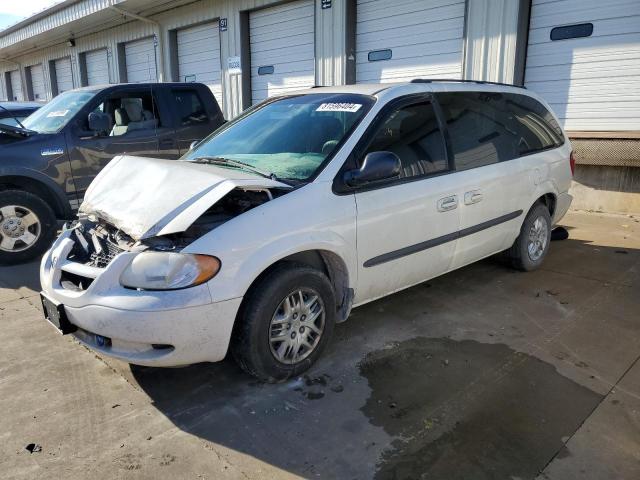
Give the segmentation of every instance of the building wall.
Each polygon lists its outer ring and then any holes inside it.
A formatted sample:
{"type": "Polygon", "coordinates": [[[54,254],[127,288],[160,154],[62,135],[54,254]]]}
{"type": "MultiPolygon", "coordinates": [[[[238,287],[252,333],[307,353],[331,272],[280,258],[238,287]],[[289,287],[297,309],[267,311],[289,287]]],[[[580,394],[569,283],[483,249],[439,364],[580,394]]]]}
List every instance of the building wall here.
{"type": "MultiPolygon", "coordinates": [[[[160,29],[149,23],[123,18],[121,26],[77,38],[75,47],[59,45],[49,47],[15,58],[21,65],[22,70],[34,64],[43,63],[46,81],[47,99],[52,99],[51,79],[49,62],[58,58],[70,56],[72,61],[74,84],[77,88],[81,85],[79,53],[107,47],[109,62],[109,75],[113,82],[121,78],[120,67],[123,63],[117,58],[123,53],[117,48],[119,44],[155,35],[163,41],[163,62],[159,57],[161,49],[156,47],[157,62],[164,65],[162,73],[165,80],[171,80],[171,52],[168,39],[171,30],[226,17],[228,24],[227,30],[220,33],[223,93],[222,103],[227,117],[232,118],[241,112],[245,103],[243,97],[242,74],[230,74],[227,67],[229,57],[242,56],[243,44],[241,33],[241,20],[242,12],[282,2],[271,0],[203,0],[183,7],[178,7],[150,17],[161,25],[160,29]]],[[[344,84],[346,80],[345,26],[346,0],[334,0],[331,8],[322,10],[321,1],[316,0],[316,84],[327,85],[344,84]]],[[[125,10],[126,2],[109,0],[81,2],[81,11],[88,12],[102,4],[117,4],[125,10]]],[[[20,41],[27,33],[17,32],[8,36],[11,41],[20,41]]],[[[16,66],[0,62],[0,72],[9,71],[16,66]]],[[[40,21],[38,26],[27,29],[32,33],[44,28],[44,21],[40,21]]],[[[7,38],[0,37],[0,47],[8,42],[7,38]]],[[[67,13],[57,14],[66,18],[77,13],[67,13]]],[[[56,25],[62,21],[56,18],[48,25],[56,25]]],[[[7,92],[3,82],[3,92],[7,92]]]]}

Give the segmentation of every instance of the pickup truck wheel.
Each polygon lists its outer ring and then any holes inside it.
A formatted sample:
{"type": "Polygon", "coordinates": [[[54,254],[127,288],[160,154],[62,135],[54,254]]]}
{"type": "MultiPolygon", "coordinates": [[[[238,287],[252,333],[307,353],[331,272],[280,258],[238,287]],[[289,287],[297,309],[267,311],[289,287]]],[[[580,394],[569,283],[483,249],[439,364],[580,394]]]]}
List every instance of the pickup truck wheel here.
{"type": "Polygon", "coordinates": [[[537,269],[542,263],[548,251],[551,237],[551,220],[548,208],[544,204],[537,203],[531,208],[526,217],[521,228],[520,234],[512,246],[507,252],[509,258],[513,267],[523,271],[531,271],[537,269]]]}
{"type": "Polygon", "coordinates": [[[28,192],[17,190],[0,191],[0,265],[7,265],[21,263],[34,259],[43,253],[50,245],[56,233],[56,218],[52,209],[39,197],[28,192]]]}
{"type": "Polygon", "coordinates": [[[284,381],[305,371],[317,360],[331,337],[335,323],[336,307],[334,290],[328,279],[322,272],[304,265],[289,263],[277,267],[258,282],[248,294],[239,316],[231,347],[232,354],[242,369],[266,382],[272,383],[284,381]]]}

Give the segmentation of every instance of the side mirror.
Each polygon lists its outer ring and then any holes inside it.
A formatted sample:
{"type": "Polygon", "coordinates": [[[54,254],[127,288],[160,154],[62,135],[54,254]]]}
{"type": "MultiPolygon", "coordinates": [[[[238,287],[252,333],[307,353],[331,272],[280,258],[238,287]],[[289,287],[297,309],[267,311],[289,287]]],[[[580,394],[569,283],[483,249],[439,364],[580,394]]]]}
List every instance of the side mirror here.
{"type": "Polygon", "coordinates": [[[200,142],[201,141],[197,140],[192,142],[191,143],[189,147],[189,151],[193,150],[197,147],[200,142]]]}
{"type": "Polygon", "coordinates": [[[399,157],[394,153],[387,151],[379,151],[367,154],[360,168],[345,172],[344,177],[345,183],[350,186],[359,186],[368,183],[395,178],[399,176],[401,168],[401,163],[399,157]]]}
{"type": "Polygon", "coordinates": [[[111,122],[110,117],[108,114],[100,112],[91,112],[88,117],[88,121],[89,129],[97,135],[102,135],[107,134],[111,127],[111,122]]]}

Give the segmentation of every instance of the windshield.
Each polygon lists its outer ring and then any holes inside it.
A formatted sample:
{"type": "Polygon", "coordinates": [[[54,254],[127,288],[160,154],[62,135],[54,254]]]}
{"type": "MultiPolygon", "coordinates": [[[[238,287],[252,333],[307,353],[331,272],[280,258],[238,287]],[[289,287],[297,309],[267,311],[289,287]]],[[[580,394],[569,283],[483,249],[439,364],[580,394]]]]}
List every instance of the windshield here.
{"type": "Polygon", "coordinates": [[[240,162],[281,179],[304,181],[310,179],[323,167],[325,162],[361,120],[374,102],[373,97],[351,94],[309,94],[277,99],[264,104],[240,117],[226,127],[212,135],[183,157],[184,160],[194,160],[205,157],[236,160],[228,163],[230,168],[242,168],[240,162]]]}
{"type": "Polygon", "coordinates": [[[28,117],[22,122],[25,128],[40,133],[57,133],[65,126],[86,103],[94,97],[95,92],[89,91],[68,91],[59,95],[28,117]]]}

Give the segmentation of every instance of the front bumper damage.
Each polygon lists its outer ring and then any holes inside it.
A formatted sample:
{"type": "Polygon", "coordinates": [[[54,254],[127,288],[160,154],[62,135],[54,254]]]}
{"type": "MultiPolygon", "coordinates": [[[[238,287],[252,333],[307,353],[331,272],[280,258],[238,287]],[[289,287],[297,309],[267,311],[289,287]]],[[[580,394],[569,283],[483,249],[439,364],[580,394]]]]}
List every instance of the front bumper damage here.
{"type": "Polygon", "coordinates": [[[63,304],[69,321],[79,328],[72,335],[85,345],[102,353],[134,364],[150,366],[178,366],[207,361],[219,361],[226,355],[235,318],[242,299],[238,298],[213,303],[209,288],[207,284],[180,290],[166,291],[145,291],[126,288],[120,285],[120,276],[133,257],[139,253],[125,251],[118,254],[103,268],[72,261],[68,258],[75,241],[71,230],[64,231],[43,258],[40,270],[40,278],[44,295],[57,302],[63,304]],[[69,289],[62,280],[66,275],[86,280],[80,282],[81,288],[69,289]]]}

